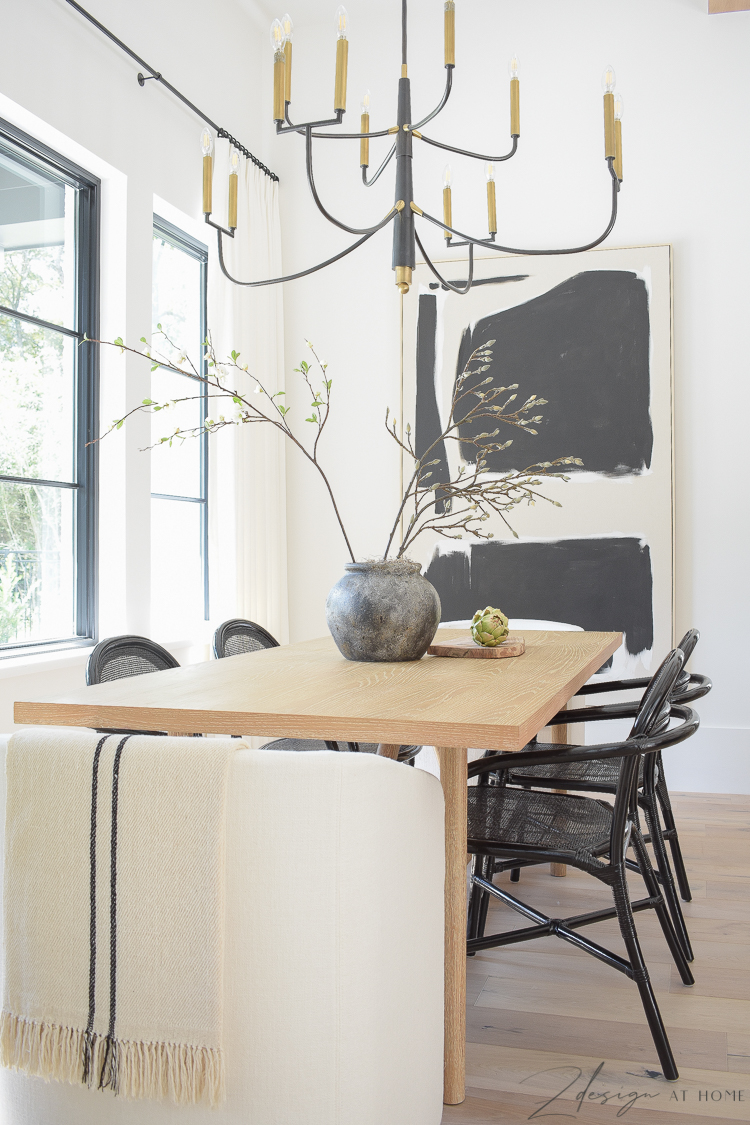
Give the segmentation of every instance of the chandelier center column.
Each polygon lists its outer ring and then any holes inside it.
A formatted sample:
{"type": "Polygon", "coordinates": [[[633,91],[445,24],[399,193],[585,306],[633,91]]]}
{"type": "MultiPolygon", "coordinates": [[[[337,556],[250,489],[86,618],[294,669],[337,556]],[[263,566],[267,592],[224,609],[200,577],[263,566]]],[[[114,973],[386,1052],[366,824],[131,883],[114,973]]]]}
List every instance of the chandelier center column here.
{"type": "Polygon", "coordinates": [[[392,266],[396,273],[396,284],[402,293],[408,292],[415,263],[415,241],[414,214],[410,206],[413,196],[411,111],[410,80],[404,75],[399,82],[396,148],[396,171],[395,202],[402,200],[405,205],[394,221],[392,266]]]}

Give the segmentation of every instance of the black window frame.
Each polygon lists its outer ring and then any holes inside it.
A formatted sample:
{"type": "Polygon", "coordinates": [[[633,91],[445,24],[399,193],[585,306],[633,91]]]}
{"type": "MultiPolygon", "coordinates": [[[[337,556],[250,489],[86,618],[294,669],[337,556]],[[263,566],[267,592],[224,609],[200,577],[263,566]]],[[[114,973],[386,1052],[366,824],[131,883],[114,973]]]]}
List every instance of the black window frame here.
{"type": "MultiPolygon", "coordinates": [[[[200,443],[200,497],[196,498],[151,492],[151,498],[200,504],[201,520],[200,526],[202,575],[203,579],[204,620],[209,621],[210,600],[209,577],[209,522],[208,499],[209,455],[208,435],[204,425],[208,415],[208,387],[204,381],[202,385],[199,420],[203,431],[196,440],[200,443]]],[[[161,216],[153,214],[153,235],[163,240],[197,260],[200,266],[201,301],[200,306],[200,345],[207,339],[208,265],[208,246],[161,216]]],[[[207,358],[203,346],[196,366],[204,378],[208,376],[207,358]]],[[[195,376],[179,371],[183,377],[195,380],[195,376]]]]}
{"type": "Polygon", "coordinates": [[[43,173],[50,173],[77,190],[75,231],[76,273],[74,329],[65,328],[3,306],[0,313],[60,333],[76,340],[74,368],[75,380],[75,482],[66,483],[0,474],[0,481],[71,488],[75,491],[75,594],[76,632],[74,636],[37,641],[23,641],[0,644],[0,658],[93,645],[98,640],[98,527],[99,469],[98,445],[99,429],[99,344],[83,344],[84,339],[98,340],[100,319],[101,180],[5,120],[0,119],[0,143],[12,157],[43,173]]]}

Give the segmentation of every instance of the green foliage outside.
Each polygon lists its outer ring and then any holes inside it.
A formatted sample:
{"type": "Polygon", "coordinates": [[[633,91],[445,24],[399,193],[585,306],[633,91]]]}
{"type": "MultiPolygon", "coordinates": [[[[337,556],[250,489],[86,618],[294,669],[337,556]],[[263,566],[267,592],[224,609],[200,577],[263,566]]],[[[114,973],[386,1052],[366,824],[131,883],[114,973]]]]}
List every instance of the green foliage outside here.
{"type": "MultiPolygon", "coordinates": [[[[66,343],[62,335],[9,316],[0,317],[0,473],[15,476],[70,480],[72,362],[64,354],[66,343]]],[[[41,579],[44,558],[53,559],[59,550],[60,490],[1,482],[0,487],[0,644],[21,641],[33,636],[40,609],[41,579]]],[[[0,304],[8,308],[35,311],[46,291],[63,287],[62,246],[5,251],[0,279],[0,304]]]]}

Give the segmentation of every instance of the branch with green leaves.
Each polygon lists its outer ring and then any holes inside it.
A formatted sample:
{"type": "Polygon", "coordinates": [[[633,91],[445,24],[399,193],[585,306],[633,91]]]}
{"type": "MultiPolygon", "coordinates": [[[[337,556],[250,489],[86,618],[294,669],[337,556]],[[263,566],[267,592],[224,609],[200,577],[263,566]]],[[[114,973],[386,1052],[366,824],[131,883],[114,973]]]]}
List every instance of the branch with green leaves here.
{"type": "Polygon", "coordinates": [[[489,340],[472,353],[455,385],[445,428],[420,456],[416,453],[411,425],[407,424],[404,438],[399,437],[396,420],[386,410],[385,425],[389,435],[414,465],[386,546],[385,559],[391,551],[402,519],[410,512],[396,557],[401,558],[418,536],[427,531],[457,540],[469,535],[479,539],[491,539],[495,534],[482,526],[493,514],[498,515],[514,537],[519,538],[508,519],[508,514],[521,504],[533,505],[538,498],[560,508],[560,503],[537,491],[546,479],[557,478],[567,482],[570,478],[557,470],[569,465],[583,465],[579,458],[563,457],[551,462],[539,462],[522,469],[490,474],[488,459],[490,455],[507,449],[514,440],[498,441],[501,423],[533,435],[539,433],[534,427],[544,416],[531,413],[548,402],[532,394],[521,406],[509,409],[517,397],[518,384],[497,387],[491,375],[477,382],[476,378],[490,369],[494,340],[489,340]],[[449,471],[447,481],[430,481],[445,457],[434,455],[448,440],[474,446],[477,452],[473,468],[461,463],[456,472],[449,471]],[[496,427],[490,432],[471,433],[486,418],[496,427]]]}
{"type": "Polygon", "coordinates": [[[197,393],[161,400],[147,398],[112,423],[102,437],[121,428],[128,418],[139,413],[153,414],[174,409],[180,404],[188,402],[200,403],[207,399],[212,403],[212,415],[199,425],[183,427],[179,425],[148,449],[217,432],[226,427],[254,423],[270,424],[293,444],[314,467],[324,482],[351,559],[356,560],[328,478],[319,461],[319,444],[330,413],[332,380],[326,374],[327,365],[320,360],[312,344],[307,342],[321,377],[314,378],[312,365],[303,359],[295,372],[300,374],[311,396],[311,414],[304,420],[316,428],[311,447],[293,432],[289,418],[291,407],[285,406],[285,391],[271,392],[257,376],[250,372],[248,364],[240,364],[240,353],[233,349],[227,360],[219,360],[209,334],[204,343],[203,362],[198,366],[180,350],[159,323],[155,335],[159,341],[158,347],[141,337],[142,348],[128,347],[120,337],[111,342],[84,338],[82,344],[106,344],[149,360],[152,373],[160,368],[180,374],[200,384],[197,393]],[[238,382],[248,378],[252,383],[250,390],[240,388],[238,382]]]}

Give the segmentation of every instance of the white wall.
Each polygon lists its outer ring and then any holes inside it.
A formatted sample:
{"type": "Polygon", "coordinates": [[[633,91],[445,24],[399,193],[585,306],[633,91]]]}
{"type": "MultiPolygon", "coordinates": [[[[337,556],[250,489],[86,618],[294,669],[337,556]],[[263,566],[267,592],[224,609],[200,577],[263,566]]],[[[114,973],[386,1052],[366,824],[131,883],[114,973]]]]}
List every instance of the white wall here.
{"type": "MultiPolygon", "coordinates": [[[[610,184],[603,159],[600,77],[605,64],[613,63],[624,98],[624,181],[619,222],[609,244],[673,243],[675,265],[675,395],[677,478],[677,636],[693,624],[703,631],[695,666],[714,677],[714,691],[700,706],[705,728],[684,753],[673,751],[669,777],[675,788],[750,792],[750,733],[745,706],[745,638],[748,631],[748,503],[743,493],[745,436],[750,395],[744,326],[747,320],[750,156],[745,142],[750,13],[708,16],[703,0],[457,0],[457,62],[452,100],[429,134],[471,150],[504,152],[508,141],[507,58],[514,49],[522,62],[522,134],[520,155],[498,173],[498,211],[504,242],[533,246],[584,242],[606,225],[610,184]]],[[[337,398],[325,455],[360,557],[379,550],[396,497],[398,466],[380,426],[386,403],[398,405],[399,311],[390,264],[390,236],[385,231],[355,255],[313,278],[288,284],[285,299],[286,351],[289,361],[301,353],[303,336],[312,336],[329,362],[337,398]]],[[[293,640],[324,633],[323,601],[347,559],[320,488],[297,458],[290,458],[288,481],[290,617],[293,640]]],[[[374,105],[371,128],[384,128],[394,121],[400,44],[398,0],[350,0],[349,126],[357,129],[360,95],[370,86],[374,105]]],[[[286,272],[312,264],[345,245],[349,237],[331,227],[317,214],[305,184],[303,142],[296,136],[276,138],[266,124],[265,160],[280,174],[286,272]]],[[[310,0],[295,5],[293,118],[330,113],[333,89],[333,0],[310,0]]],[[[392,201],[392,174],[369,192],[359,186],[358,142],[316,142],[320,194],[336,214],[362,226],[383,215],[392,201]]],[[[410,70],[415,117],[430,109],[442,90],[442,4],[434,0],[410,0],[410,70]]],[[[485,203],[481,165],[454,157],[454,220],[459,227],[485,230],[485,203]]],[[[443,154],[415,143],[415,201],[440,215],[443,154]]],[[[270,119],[270,51],[265,51],[264,119],[270,119]]],[[[427,250],[440,257],[441,235],[427,231],[427,250]]],[[[386,142],[371,143],[372,166],[386,142]]]]}
{"type": "MultiPolygon", "coordinates": [[[[106,340],[121,335],[132,343],[151,332],[152,216],[156,197],[177,209],[166,216],[205,238],[201,212],[200,120],[153,80],[141,88],[135,79],[139,68],[62,0],[0,0],[4,44],[0,83],[0,115],[103,178],[102,335],[106,340]]],[[[158,0],[86,0],[83,6],[185,94],[256,153],[261,145],[259,101],[261,37],[252,13],[234,0],[158,0]]],[[[136,418],[101,446],[101,636],[130,632],[150,634],[150,479],[147,419],[136,418]]],[[[12,728],[12,701],[81,686],[87,653],[80,650],[38,662],[24,658],[0,660],[0,731],[12,728]]],[[[144,360],[120,358],[114,350],[102,349],[102,420],[114,419],[149,393],[150,368],[144,360]]],[[[173,649],[181,661],[208,658],[203,636],[155,637],[173,649]]]]}

